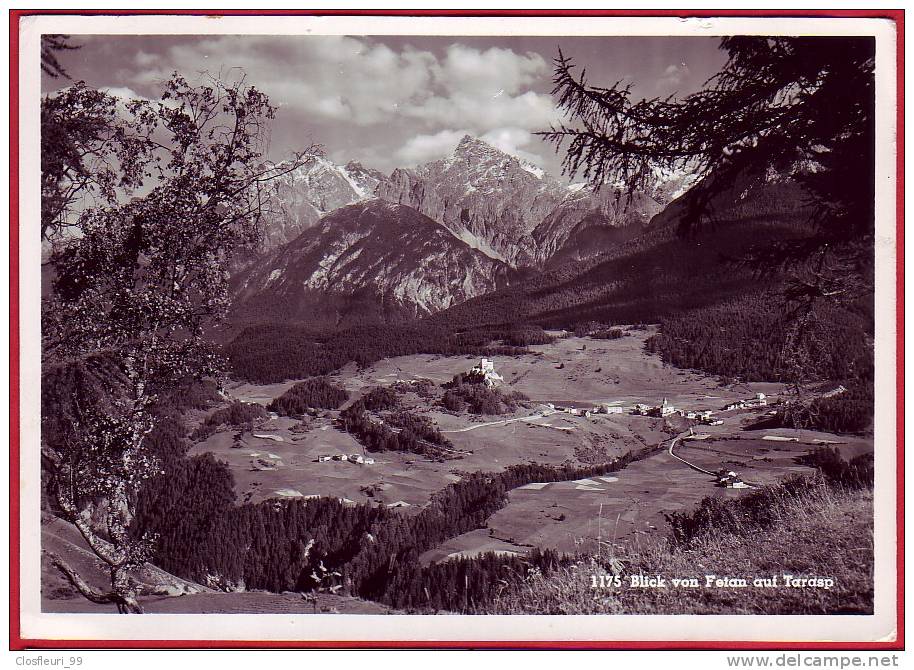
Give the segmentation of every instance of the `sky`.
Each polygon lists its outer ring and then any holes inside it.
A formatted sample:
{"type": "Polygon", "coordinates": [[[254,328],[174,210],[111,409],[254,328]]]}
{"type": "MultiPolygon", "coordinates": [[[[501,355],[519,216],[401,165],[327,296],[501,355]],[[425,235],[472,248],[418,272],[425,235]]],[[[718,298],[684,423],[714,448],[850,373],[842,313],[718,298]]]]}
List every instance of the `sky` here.
{"type": "MultiPolygon", "coordinates": [[[[82,48],[59,55],[71,77],[123,97],[157,97],[163,82],[176,70],[192,81],[202,72],[217,73],[230,80],[244,72],[247,81],[267,94],[279,110],[271,128],[270,159],[279,160],[314,143],[322,145],[331,159],[340,164],[353,160],[386,173],[397,167],[410,167],[451,154],[462,136],[474,135],[559,177],[561,156],[534,134],[561,120],[551,95],[553,62],[559,48],[586,69],[591,84],[608,86],[620,80],[632,83],[634,98],[682,96],[695,91],[724,64],[725,54],[718,49],[719,38],[625,37],[281,36],[80,36],[71,39],[82,48]]],[[[52,91],[67,83],[45,77],[43,91],[52,91]]]]}

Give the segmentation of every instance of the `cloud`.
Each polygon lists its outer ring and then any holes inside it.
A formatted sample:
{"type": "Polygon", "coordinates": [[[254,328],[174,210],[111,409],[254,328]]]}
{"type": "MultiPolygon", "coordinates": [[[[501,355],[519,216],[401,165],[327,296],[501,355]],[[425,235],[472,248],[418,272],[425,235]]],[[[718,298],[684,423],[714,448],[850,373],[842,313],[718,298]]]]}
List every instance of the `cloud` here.
{"type": "Polygon", "coordinates": [[[686,63],[681,63],[668,65],[656,83],[656,87],[658,91],[668,91],[677,87],[691,74],[689,67],[686,63]]]}
{"type": "Polygon", "coordinates": [[[275,105],[324,118],[343,120],[363,125],[380,123],[396,113],[399,107],[417,102],[427,94],[436,60],[432,54],[407,48],[398,53],[383,44],[369,44],[359,39],[342,36],[299,37],[293,38],[220,36],[171,46],[161,58],[155,60],[140,52],[135,59],[136,70],[132,83],[137,86],[154,86],[168,78],[174,69],[190,77],[194,73],[207,71],[229,80],[242,76],[268,94],[275,105]]]}
{"type": "Polygon", "coordinates": [[[541,164],[539,143],[531,140],[531,134],[560,120],[549,90],[550,66],[541,54],[499,46],[476,47],[461,43],[444,43],[438,49],[410,46],[407,38],[332,36],[232,36],[224,35],[99,43],[112,51],[97,67],[116,62],[116,69],[106,68],[100,80],[139,97],[158,99],[162,85],[177,71],[196,84],[206,72],[231,83],[241,77],[268,95],[280,111],[273,128],[272,151],[282,155],[286,148],[312,141],[323,143],[328,149],[386,171],[405,164],[417,164],[449,155],[464,134],[480,137],[506,151],[531,162],[541,164]]]}
{"type": "Polygon", "coordinates": [[[361,126],[375,126],[406,119],[420,123],[426,131],[466,126],[478,134],[509,125],[529,129],[542,129],[557,117],[551,97],[529,89],[548,74],[548,65],[538,53],[519,54],[510,49],[494,47],[482,50],[453,43],[442,56],[407,46],[395,50],[386,45],[348,36],[246,37],[223,36],[172,45],[160,57],[141,50],[132,59],[132,74],[127,74],[127,84],[136,88],[153,87],[168,78],[174,69],[189,75],[205,70],[232,79],[244,72],[248,80],[269,95],[275,105],[318,119],[351,123],[361,126]]]}
{"type": "Polygon", "coordinates": [[[529,152],[522,148],[532,143],[534,138],[530,132],[521,128],[511,127],[494,129],[483,135],[481,139],[495,147],[507,153],[538,166],[543,164],[542,156],[529,152]]]}
{"type": "Polygon", "coordinates": [[[489,97],[478,94],[459,92],[429,98],[420,105],[404,110],[406,114],[431,125],[453,126],[459,124],[467,125],[480,134],[495,128],[511,124],[530,130],[545,129],[558,118],[553,102],[549,96],[538,94],[532,91],[527,91],[517,96],[499,95],[489,97]]]}
{"type": "Polygon", "coordinates": [[[462,92],[486,98],[494,98],[505,94],[509,96],[516,94],[548,71],[547,62],[537,53],[518,54],[509,49],[493,47],[484,51],[458,44],[453,44],[447,50],[444,60],[436,70],[436,76],[446,88],[452,92],[462,92]]]}
{"type": "MultiPolygon", "coordinates": [[[[452,154],[461,139],[466,135],[474,135],[471,129],[464,128],[459,130],[447,129],[431,134],[422,134],[411,137],[402,147],[395,152],[395,156],[407,164],[416,165],[443,158],[452,154]]],[[[534,139],[533,135],[525,129],[513,127],[505,127],[492,130],[480,136],[483,141],[504,152],[538,166],[542,165],[543,161],[542,157],[523,148],[529,145],[534,139]]]]}
{"type": "Polygon", "coordinates": [[[450,46],[441,62],[437,62],[433,69],[436,93],[403,112],[426,123],[448,126],[467,125],[480,134],[509,124],[528,129],[541,129],[556,121],[557,114],[551,97],[527,89],[548,73],[548,66],[542,57],[536,53],[519,54],[509,49],[493,47],[483,51],[455,43],[450,46]]]}
{"type": "Polygon", "coordinates": [[[410,138],[396,153],[397,157],[401,159],[408,164],[413,165],[419,164],[444,157],[452,153],[463,136],[471,133],[468,129],[456,130],[446,129],[434,134],[418,135],[410,138]]]}
{"type": "Polygon", "coordinates": [[[128,101],[136,99],[143,100],[150,100],[128,87],[107,87],[100,90],[115,98],[125,101],[128,101]]]}
{"type": "Polygon", "coordinates": [[[159,56],[142,51],[138,51],[134,58],[134,61],[137,66],[145,68],[149,68],[155,65],[159,60],[159,56]]]}

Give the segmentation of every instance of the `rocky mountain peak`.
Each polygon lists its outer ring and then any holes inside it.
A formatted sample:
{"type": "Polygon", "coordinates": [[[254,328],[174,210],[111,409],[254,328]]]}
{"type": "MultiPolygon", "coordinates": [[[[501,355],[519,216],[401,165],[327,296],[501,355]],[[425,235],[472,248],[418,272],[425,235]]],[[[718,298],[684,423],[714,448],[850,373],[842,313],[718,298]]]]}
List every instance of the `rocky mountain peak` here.
{"type": "Polygon", "coordinates": [[[458,144],[453,154],[458,157],[469,157],[480,152],[485,153],[504,153],[477,137],[465,134],[458,144]]]}
{"type": "Polygon", "coordinates": [[[501,150],[479,138],[468,135],[465,135],[458,144],[453,154],[451,163],[454,159],[471,163],[482,163],[488,165],[497,163],[502,165],[506,168],[522,166],[522,162],[516,157],[501,150]]]}
{"type": "Polygon", "coordinates": [[[393,320],[432,313],[505,285],[510,267],[467,245],[442,225],[408,206],[373,197],[341,207],[323,217],[319,224],[306,230],[289,243],[275,249],[236,277],[239,314],[287,318],[307,318],[313,323],[344,323],[349,313],[360,319],[393,320]]]}

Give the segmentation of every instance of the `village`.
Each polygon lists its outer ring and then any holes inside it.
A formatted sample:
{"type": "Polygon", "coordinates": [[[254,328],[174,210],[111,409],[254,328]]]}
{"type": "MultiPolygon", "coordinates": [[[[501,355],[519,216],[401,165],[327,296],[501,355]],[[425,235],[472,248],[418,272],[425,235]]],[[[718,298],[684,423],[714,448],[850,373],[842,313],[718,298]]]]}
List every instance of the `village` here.
{"type": "MultiPolygon", "coordinates": [[[[653,405],[638,403],[628,406],[619,403],[605,402],[581,407],[548,402],[540,404],[541,409],[533,416],[520,417],[471,426],[446,432],[461,432],[482,425],[507,425],[512,422],[521,421],[563,413],[574,417],[597,418],[602,415],[630,415],[664,419],[679,417],[700,425],[719,426],[725,422],[710,409],[688,409],[674,406],[666,397],[658,404],[653,405]]],[[[493,389],[505,384],[505,377],[495,370],[495,361],[487,358],[482,358],[463,375],[466,382],[480,384],[493,389]]],[[[712,472],[682,461],[688,465],[713,477],[716,485],[725,488],[751,488],[737,472],[724,467],[712,472]]],[[[375,459],[363,454],[354,453],[350,454],[342,453],[335,454],[321,453],[313,461],[320,463],[335,462],[369,466],[375,464],[375,459]]],[[[765,393],[757,392],[750,398],[740,399],[726,404],[719,411],[727,412],[767,407],[768,399],[765,393]]],[[[710,436],[704,433],[696,434],[690,424],[688,439],[704,439],[710,436]]]]}
{"type": "MultiPolygon", "coordinates": [[[[574,416],[589,418],[593,416],[628,413],[632,415],[658,418],[681,417],[704,425],[717,426],[723,425],[723,420],[714,416],[713,410],[694,410],[677,408],[670,403],[667,398],[663,398],[661,403],[653,406],[642,403],[637,403],[630,407],[611,403],[601,403],[589,408],[556,405],[548,402],[541,412],[542,416],[549,416],[554,413],[561,412],[574,416]]],[[[670,454],[695,469],[713,477],[716,485],[723,488],[738,489],[753,488],[737,472],[723,468],[712,472],[696,466],[673,454],[671,443],[670,454]]],[[[494,370],[494,362],[484,358],[472,369],[470,374],[481,379],[488,386],[497,386],[504,379],[494,370]]],[[[766,407],[769,403],[766,394],[758,391],[752,398],[742,399],[727,404],[721,409],[726,412],[766,407]]],[[[688,437],[700,439],[707,438],[707,434],[696,435],[690,425],[688,437]]]]}

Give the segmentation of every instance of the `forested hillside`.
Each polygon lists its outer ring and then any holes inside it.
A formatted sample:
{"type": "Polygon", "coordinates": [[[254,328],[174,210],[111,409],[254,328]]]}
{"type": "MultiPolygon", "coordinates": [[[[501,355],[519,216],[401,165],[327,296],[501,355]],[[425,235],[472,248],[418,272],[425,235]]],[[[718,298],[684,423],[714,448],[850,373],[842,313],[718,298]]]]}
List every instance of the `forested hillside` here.
{"type": "MultiPolygon", "coordinates": [[[[650,452],[630,453],[602,464],[551,466],[530,463],[512,466],[501,472],[463,473],[462,479],[436,493],[427,507],[414,517],[373,504],[345,504],[336,498],[268,500],[258,504],[237,505],[233,478],[227,466],[208,454],[187,458],[187,430],[172,398],[161,402],[158,425],[148,439],[163,466],[160,475],[148,481],[141,490],[133,533],[154,532],[159,538],[153,562],[167,571],[221,590],[309,591],[339,585],[345,592],[411,611],[466,610],[490,602],[503,578],[523,578],[518,557],[487,555],[478,560],[448,562],[423,568],[418,561],[419,555],[453,537],[484,526],[489,516],[505,505],[508,491],[532,482],[564,481],[603,475],[624,468],[629,462],[650,452]],[[472,587],[457,592],[448,585],[468,574],[476,577],[472,587]]],[[[522,562],[546,570],[564,563],[554,552],[534,552],[522,562]]],[[[193,395],[207,397],[190,387],[193,395]]]]}
{"type": "MultiPolygon", "coordinates": [[[[784,273],[773,267],[767,272],[743,262],[757,248],[776,240],[791,240],[807,234],[803,192],[796,183],[788,180],[771,183],[746,181],[716,199],[716,221],[685,238],[678,233],[679,201],[674,201],[641,235],[598,257],[565,265],[511,287],[470,300],[423,319],[395,324],[372,324],[327,331],[314,324],[269,323],[247,326],[224,348],[238,377],[263,382],[325,374],[351,361],[363,365],[384,357],[420,353],[463,354],[521,353],[523,345],[548,342],[542,328],[573,329],[583,323],[615,324],[662,323],[661,336],[651,346],[669,362],[727,376],[774,380],[781,374],[777,358],[785,336],[776,316],[786,312],[782,294],[784,273]],[[706,323],[718,324],[713,334],[706,323]]],[[[829,340],[846,343],[856,337],[845,331],[856,317],[833,310],[824,319],[837,319],[839,333],[829,340]]],[[[840,372],[847,353],[828,348],[827,354],[838,358],[825,364],[829,371],[840,372]]]]}

